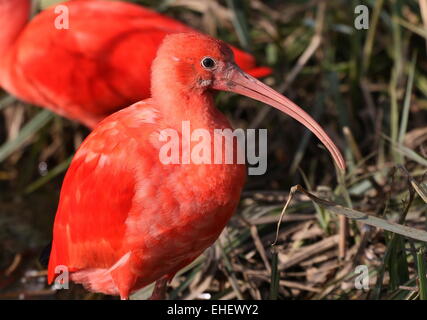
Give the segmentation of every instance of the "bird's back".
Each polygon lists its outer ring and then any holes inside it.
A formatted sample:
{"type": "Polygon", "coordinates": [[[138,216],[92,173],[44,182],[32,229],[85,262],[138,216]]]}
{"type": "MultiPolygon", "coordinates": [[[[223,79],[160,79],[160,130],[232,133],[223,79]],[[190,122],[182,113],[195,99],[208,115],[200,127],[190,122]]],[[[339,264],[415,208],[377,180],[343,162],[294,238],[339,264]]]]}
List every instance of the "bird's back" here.
{"type": "MultiPolygon", "coordinates": [[[[158,47],[167,34],[192,31],[192,29],[177,21],[137,5],[118,1],[76,0],[64,3],[68,11],[69,29],[61,29],[62,21],[60,15],[61,11],[55,12],[56,5],[43,11],[30,21],[7,54],[7,58],[0,63],[0,86],[20,98],[37,105],[46,107],[66,117],[78,120],[91,127],[113,112],[150,96],[150,68],[158,47]]],[[[238,64],[242,63],[242,68],[253,68],[255,63],[252,56],[236,50],[238,64]]]]}
{"type": "Polygon", "coordinates": [[[167,32],[184,32],[189,29],[178,22],[141,7],[121,2],[85,1],[72,1],[65,3],[69,13],[69,29],[56,29],[55,24],[59,14],[52,8],[43,11],[28,24],[9,53],[9,59],[2,68],[1,85],[10,92],[25,100],[48,108],[67,117],[77,119],[92,127],[107,115],[136,101],[149,97],[149,80],[151,61],[154,57],[158,46],[167,32]]]}

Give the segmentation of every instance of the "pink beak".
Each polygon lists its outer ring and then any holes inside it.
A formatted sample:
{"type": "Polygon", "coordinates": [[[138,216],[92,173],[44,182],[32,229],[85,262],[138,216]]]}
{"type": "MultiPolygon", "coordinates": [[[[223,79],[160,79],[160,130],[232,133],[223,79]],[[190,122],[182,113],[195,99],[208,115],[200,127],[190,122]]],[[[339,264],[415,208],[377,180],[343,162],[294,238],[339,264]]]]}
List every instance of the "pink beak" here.
{"type": "Polygon", "coordinates": [[[326,147],[341,170],[345,171],[345,162],[339,150],[326,133],[316,121],[302,109],[290,100],[258,80],[242,71],[235,64],[229,64],[226,69],[215,73],[215,79],[213,83],[213,89],[233,92],[244,95],[272,106],[277,109],[287,114],[297,120],[315,134],[326,147]]]}

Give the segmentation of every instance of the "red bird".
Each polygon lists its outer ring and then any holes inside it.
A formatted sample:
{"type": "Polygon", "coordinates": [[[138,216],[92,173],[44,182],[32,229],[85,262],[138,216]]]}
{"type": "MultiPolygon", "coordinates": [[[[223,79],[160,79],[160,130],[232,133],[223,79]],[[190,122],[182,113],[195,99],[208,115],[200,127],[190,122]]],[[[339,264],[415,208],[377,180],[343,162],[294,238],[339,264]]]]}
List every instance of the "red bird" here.
{"type": "MultiPolygon", "coordinates": [[[[48,272],[49,284],[56,278],[55,267],[61,265],[68,267],[73,281],[83,284],[89,290],[127,298],[134,291],[156,281],[152,298],[163,298],[167,284],[179,270],[191,262],[216,240],[236,208],[245,179],[245,166],[241,164],[189,163],[164,164],[160,156],[165,130],[172,130],[183,138],[182,122],[188,121],[193,129],[202,128],[214,136],[214,130],[231,128],[229,122],[213,103],[213,90],[229,91],[241,94],[268,104],[288,114],[306,126],[325,144],[340,168],[345,166],[340,152],[323,130],[309,115],[288,99],[244,72],[235,64],[232,51],[225,43],[200,34],[182,33],[167,36],[159,49],[152,67],[151,98],[137,103],[110,116],[97,125],[79,148],[64,179],[54,226],[52,248],[48,272]]],[[[211,139],[209,145],[216,153],[218,147],[211,139]]]]}
{"type": "MultiPolygon", "coordinates": [[[[76,0],[63,3],[68,9],[69,29],[57,29],[55,24],[62,11],[55,12],[56,5],[42,12],[28,23],[31,0],[0,0],[0,86],[20,99],[49,109],[68,118],[75,119],[89,127],[93,127],[106,116],[120,109],[150,96],[150,67],[162,39],[168,34],[195,31],[181,23],[140,6],[122,2],[87,0],[76,0]]],[[[233,47],[237,64],[243,69],[255,76],[265,76],[271,72],[268,68],[255,68],[254,57],[233,47]]]]}

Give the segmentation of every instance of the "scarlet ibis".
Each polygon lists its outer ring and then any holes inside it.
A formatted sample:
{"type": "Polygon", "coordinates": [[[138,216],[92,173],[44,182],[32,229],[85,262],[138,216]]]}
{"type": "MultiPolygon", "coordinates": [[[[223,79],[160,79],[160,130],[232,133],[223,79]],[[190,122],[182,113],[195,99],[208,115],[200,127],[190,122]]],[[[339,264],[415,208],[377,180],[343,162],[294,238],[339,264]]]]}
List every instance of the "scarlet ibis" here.
{"type": "MultiPolygon", "coordinates": [[[[66,266],[71,273],[71,280],[82,284],[89,290],[127,298],[134,291],[156,281],[153,298],[163,298],[167,282],[171,280],[177,271],[191,262],[216,240],[236,208],[245,179],[245,165],[234,163],[191,163],[164,164],[158,156],[164,143],[162,137],[164,130],[173,130],[182,136],[182,121],[188,121],[193,129],[202,128],[213,134],[215,129],[231,128],[229,122],[213,103],[213,90],[230,91],[250,97],[270,105],[293,117],[313,132],[325,145],[340,168],[346,167],[338,149],[320,126],[305,112],[295,104],[258,80],[244,72],[235,64],[232,51],[225,43],[204,35],[192,33],[167,35],[159,49],[152,67],[151,98],[136,103],[109,116],[98,124],[84,141],[76,153],[64,179],[54,225],[52,248],[48,270],[48,280],[50,284],[56,278],[55,269],[57,265],[66,266]]],[[[212,140],[208,145],[216,148],[212,140]]]]}
{"type": "MultiPolygon", "coordinates": [[[[55,10],[56,6],[44,10],[28,23],[31,0],[0,0],[0,86],[21,99],[36,105],[42,106],[68,118],[75,119],[91,128],[106,116],[120,109],[150,96],[150,67],[161,41],[167,34],[193,31],[189,26],[132,3],[92,0],[76,0],[64,3],[67,11],[55,10]],[[61,29],[67,26],[60,22],[68,18],[68,29],[61,29]]],[[[256,68],[253,56],[237,49],[233,48],[237,64],[243,69],[255,76],[264,76],[271,72],[270,68],[262,67],[256,68]]]]}

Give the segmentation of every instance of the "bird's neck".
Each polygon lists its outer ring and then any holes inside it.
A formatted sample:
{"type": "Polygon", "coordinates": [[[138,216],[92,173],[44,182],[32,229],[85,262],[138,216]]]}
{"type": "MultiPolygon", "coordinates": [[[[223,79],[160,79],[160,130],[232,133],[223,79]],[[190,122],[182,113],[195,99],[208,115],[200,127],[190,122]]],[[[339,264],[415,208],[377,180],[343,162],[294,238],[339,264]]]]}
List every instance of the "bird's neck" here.
{"type": "Polygon", "coordinates": [[[161,96],[155,97],[155,100],[160,102],[159,104],[164,121],[168,125],[172,128],[181,128],[184,121],[188,121],[193,129],[202,128],[210,130],[229,128],[230,124],[224,115],[215,107],[213,99],[213,94],[209,92],[186,91],[176,92],[167,92],[161,96]]]}
{"type": "Polygon", "coordinates": [[[1,28],[0,37],[0,57],[5,55],[8,50],[13,44],[19,34],[25,26],[29,18],[30,13],[31,9],[31,0],[0,0],[0,24],[1,28]]]}

